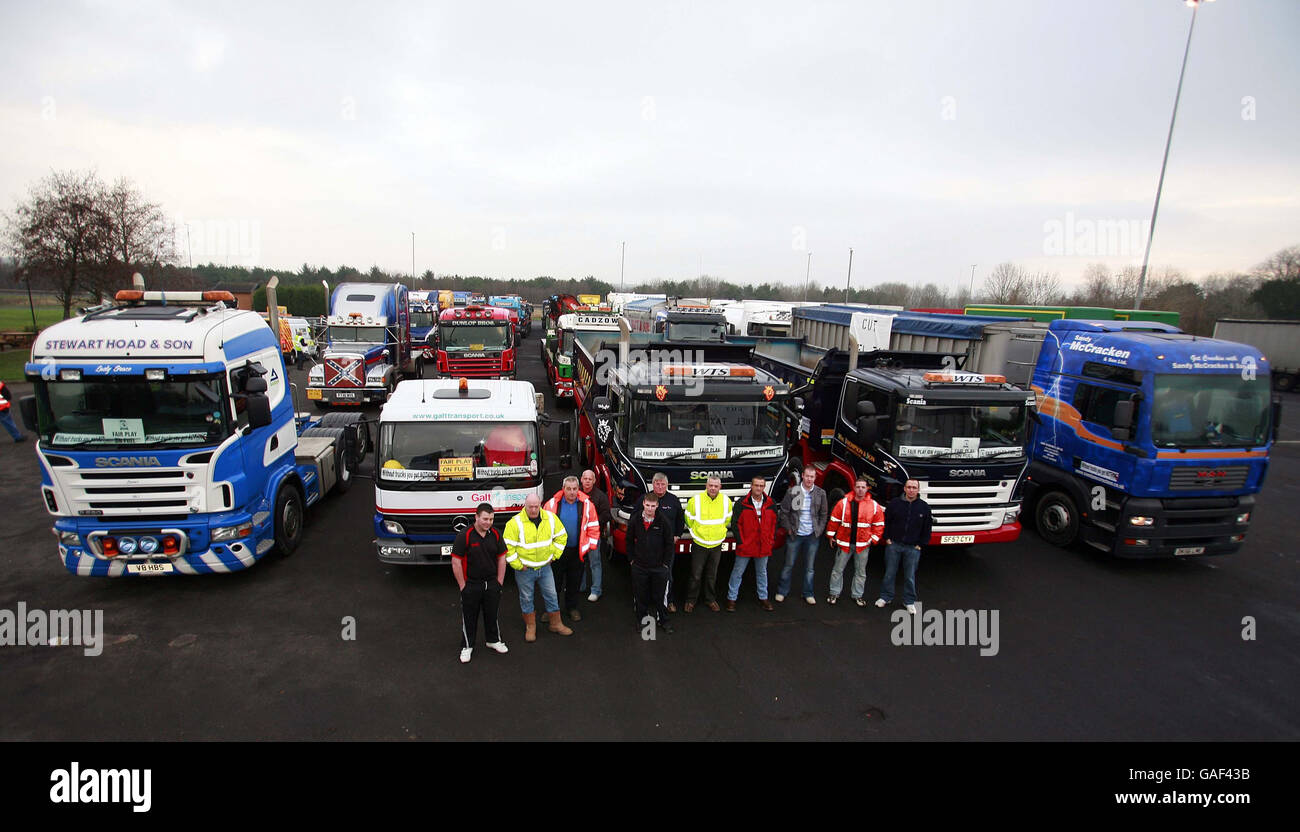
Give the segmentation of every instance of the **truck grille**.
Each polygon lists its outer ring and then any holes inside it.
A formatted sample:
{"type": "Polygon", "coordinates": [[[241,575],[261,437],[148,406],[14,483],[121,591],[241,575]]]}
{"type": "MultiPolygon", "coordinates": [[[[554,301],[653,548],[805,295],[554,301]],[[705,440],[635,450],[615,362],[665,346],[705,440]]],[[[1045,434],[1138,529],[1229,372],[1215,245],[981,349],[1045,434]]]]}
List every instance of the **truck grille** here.
{"type": "Polygon", "coordinates": [[[365,365],[364,356],[357,354],[338,353],[327,355],[324,360],[324,385],[328,387],[357,388],[364,387],[365,379],[365,365]]]}
{"type": "Polygon", "coordinates": [[[147,514],[188,515],[192,506],[202,511],[206,504],[202,477],[187,475],[195,472],[180,469],[140,471],[120,470],[112,472],[83,472],[73,469],[57,469],[56,476],[71,502],[67,512],[75,516],[89,509],[104,517],[121,516],[139,517],[147,514]]]}
{"type": "Polygon", "coordinates": [[[974,481],[921,482],[921,496],[931,507],[933,534],[999,529],[1003,524],[1005,512],[1015,506],[1012,501],[1015,479],[974,481]]]}
{"type": "Polygon", "coordinates": [[[502,374],[501,366],[503,361],[500,356],[476,358],[463,358],[448,356],[448,373],[454,377],[464,376],[477,378],[498,376],[502,374]]]}
{"type": "Polygon", "coordinates": [[[1239,489],[1245,486],[1249,473],[1249,466],[1239,465],[1208,468],[1176,467],[1171,472],[1169,489],[1183,491],[1230,490],[1239,489]]]}

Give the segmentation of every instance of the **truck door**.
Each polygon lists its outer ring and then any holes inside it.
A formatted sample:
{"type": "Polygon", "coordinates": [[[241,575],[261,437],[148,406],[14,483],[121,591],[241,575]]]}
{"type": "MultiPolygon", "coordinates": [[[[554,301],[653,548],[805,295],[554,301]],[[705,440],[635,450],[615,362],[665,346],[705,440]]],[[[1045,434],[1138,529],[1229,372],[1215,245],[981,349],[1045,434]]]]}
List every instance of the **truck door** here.
{"type": "Polygon", "coordinates": [[[1124,451],[1125,442],[1132,441],[1132,435],[1126,440],[1117,439],[1116,410],[1120,402],[1134,401],[1132,425],[1139,424],[1138,411],[1143,405],[1134,388],[1116,386],[1089,379],[1077,383],[1070,402],[1078,413],[1078,424],[1069,449],[1075,473],[1088,480],[1103,483],[1124,491],[1124,485],[1133,482],[1137,459],[1124,451]]]}
{"type": "MultiPolygon", "coordinates": [[[[856,473],[867,473],[875,482],[879,475],[878,466],[866,459],[875,447],[889,448],[892,434],[893,416],[893,404],[888,393],[860,380],[849,378],[845,382],[835,422],[835,430],[832,446],[832,456],[842,461],[856,473]],[[861,435],[861,429],[864,425],[864,419],[873,420],[875,437],[861,435]]],[[[839,485],[846,491],[852,486],[850,482],[839,485]]]]}

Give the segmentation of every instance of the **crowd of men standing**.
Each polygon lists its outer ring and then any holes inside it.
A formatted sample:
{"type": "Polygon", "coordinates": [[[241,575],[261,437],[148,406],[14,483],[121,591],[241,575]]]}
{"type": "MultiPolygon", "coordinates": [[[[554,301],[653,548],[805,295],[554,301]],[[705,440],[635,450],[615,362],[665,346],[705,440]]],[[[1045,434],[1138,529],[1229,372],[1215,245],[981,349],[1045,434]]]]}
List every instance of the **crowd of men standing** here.
{"type": "MultiPolygon", "coordinates": [[[[809,465],[777,506],[768,494],[765,478],[754,477],[749,493],[733,501],[721,492],[721,479],[709,476],[704,490],[684,502],[669,490],[666,476],[657,473],[627,524],[624,549],[630,566],[636,628],[642,632],[651,620],[658,631],[673,633],[669,615],[678,611],[672,572],[680,537],[690,540],[689,582],[682,598],[682,613],[692,613],[701,602],[712,611],[720,611],[717,575],[724,543],[730,536],[735,542],[735,561],[726,585],[725,610],[735,612],[744,575],[753,566],[760,609],[772,611],[791,594],[795,572],[802,560],[801,596],[808,605],[816,604],[813,574],[822,536],[826,537],[834,556],[826,602],[836,605],[844,589],[844,573],[851,559],[854,569],[848,593],[858,607],[866,607],[866,568],[871,546],[885,543],[885,571],[875,605],[882,608],[893,602],[899,567],[903,573],[902,601],[909,612],[916,613],[916,573],[921,551],[932,533],[930,507],[919,496],[919,482],[907,480],[903,494],[882,507],[871,496],[866,478],[858,477],[852,492],[831,506],[824,490],[815,484],[816,470],[809,465]],[[768,559],[784,546],[785,558],[773,599],[769,598],[768,559]]],[[[453,573],[462,591],[462,662],[471,661],[478,620],[482,616],[489,649],[506,653],[496,615],[507,566],[514,570],[527,642],[537,641],[536,593],[541,593],[548,631],[565,637],[573,634],[562,618],[565,611],[573,622],[581,621],[581,592],[594,604],[603,594],[603,562],[612,548],[612,522],[609,499],[596,485],[595,472],[565,478],[562,489],[544,503],[533,493],[500,534],[493,527],[494,510],[488,502],[477,506],[475,523],[453,542],[453,573]]]]}

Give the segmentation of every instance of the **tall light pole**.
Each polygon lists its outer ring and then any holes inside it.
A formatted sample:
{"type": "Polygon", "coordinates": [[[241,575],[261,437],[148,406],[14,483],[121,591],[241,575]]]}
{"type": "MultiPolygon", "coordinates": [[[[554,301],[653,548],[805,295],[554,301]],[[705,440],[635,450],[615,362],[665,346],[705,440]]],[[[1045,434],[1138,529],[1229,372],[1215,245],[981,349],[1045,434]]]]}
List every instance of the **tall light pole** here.
{"type": "Polygon", "coordinates": [[[416,272],[415,271],[415,232],[411,231],[412,257],[412,289],[415,289],[416,272]]]}
{"type": "Polygon", "coordinates": [[[807,302],[808,296],[810,277],[810,268],[812,252],[810,250],[807,254],[807,265],[805,287],[805,292],[804,301],[807,302]]]}
{"type": "Polygon", "coordinates": [[[1176,117],[1197,11],[1202,0],[1185,0],[1186,4],[1193,8],[1175,99],[1162,162],[1144,256],[1138,289],[1134,309],[1141,309],[1147,276],[1149,259],[1159,205],[1172,139],[1176,117]]]}
{"type": "Polygon", "coordinates": [[[977,264],[972,264],[971,268],[971,272],[970,285],[968,292],[968,301],[973,301],[973,285],[975,274],[977,264]]]}
{"type": "Polygon", "coordinates": [[[626,243],[624,240],[621,244],[620,273],[620,289],[625,290],[624,272],[625,258],[626,243]]]}
{"type": "Polygon", "coordinates": [[[851,273],[853,254],[853,248],[849,247],[848,274],[846,281],[845,303],[849,303],[849,296],[851,281],[851,273]]]}

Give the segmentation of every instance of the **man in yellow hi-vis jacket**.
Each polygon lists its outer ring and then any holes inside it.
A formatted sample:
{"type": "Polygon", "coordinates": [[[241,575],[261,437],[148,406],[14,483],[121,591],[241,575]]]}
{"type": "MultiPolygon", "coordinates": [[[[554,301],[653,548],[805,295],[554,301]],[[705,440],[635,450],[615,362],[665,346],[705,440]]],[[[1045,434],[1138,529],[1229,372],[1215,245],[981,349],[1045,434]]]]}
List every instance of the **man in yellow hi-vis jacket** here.
{"type": "Polygon", "coordinates": [[[566,546],[567,534],[563,525],[554,513],[542,509],[540,498],[533,492],[525,498],[524,509],[507,522],[503,536],[508,550],[506,561],[514,569],[526,631],[525,642],[536,641],[536,617],[534,611],[534,588],[540,586],[549,622],[550,631],[566,636],[572,634],[572,630],[565,626],[561,618],[554,579],[550,563],[562,555],[566,546]]]}
{"type": "Polygon", "coordinates": [[[706,482],[706,491],[693,496],[686,504],[684,510],[687,529],[692,540],[691,551],[691,575],[684,612],[689,613],[693,611],[700,592],[702,576],[704,580],[704,600],[707,606],[715,612],[720,610],[716,595],[716,580],[721,551],[731,519],[732,508],[730,499],[721,493],[721,479],[715,476],[709,476],[706,482]]]}

